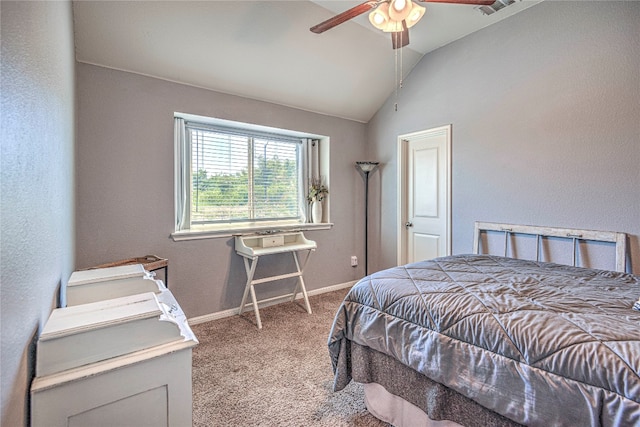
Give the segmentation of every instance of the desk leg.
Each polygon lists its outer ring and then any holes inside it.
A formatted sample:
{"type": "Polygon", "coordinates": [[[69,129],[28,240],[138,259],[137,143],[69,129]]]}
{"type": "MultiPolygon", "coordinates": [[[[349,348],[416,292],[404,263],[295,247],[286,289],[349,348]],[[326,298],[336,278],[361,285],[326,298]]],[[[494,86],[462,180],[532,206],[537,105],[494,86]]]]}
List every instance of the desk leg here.
{"type": "Polygon", "coordinates": [[[303,276],[304,267],[305,267],[310,257],[311,251],[308,251],[302,267],[301,269],[297,254],[297,252],[292,252],[296,266],[298,274],[298,279],[292,297],[292,301],[294,301],[296,297],[298,292],[298,288],[300,287],[302,292],[308,314],[312,314],[312,312],[308,298],[307,292],[305,286],[303,276]]]}
{"type": "Polygon", "coordinates": [[[258,258],[253,258],[251,263],[249,262],[249,258],[243,257],[245,268],[247,275],[247,280],[241,304],[239,311],[239,316],[243,312],[246,304],[246,300],[250,291],[251,294],[252,302],[254,309],[258,329],[262,328],[261,320],[258,307],[254,286],[252,283],[256,268],[258,260],[258,258]]]}
{"type": "Polygon", "coordinates": [[[168,290],[168,265],[164,267],[165,281],[165,285],[168,290]]]}

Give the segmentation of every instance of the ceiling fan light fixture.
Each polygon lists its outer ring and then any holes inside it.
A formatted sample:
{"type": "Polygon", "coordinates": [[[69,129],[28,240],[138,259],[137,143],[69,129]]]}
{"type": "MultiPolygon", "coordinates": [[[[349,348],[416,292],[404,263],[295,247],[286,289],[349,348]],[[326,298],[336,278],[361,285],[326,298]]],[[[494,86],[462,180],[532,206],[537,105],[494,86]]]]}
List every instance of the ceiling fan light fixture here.
{"type": "Polygon", "coordinates": [[[410,1],[404,0],[393,0],[389,2],[382,3],[373,11],[369,15],[369,20],[374,27],[387,33],[396,33],[404,30],[403,23],[403,19],[407,28],[414,26],[425,14],[426,8],[410,1]],[[401,15],[397,13],[397,8],[403,7],[401,15]],[[405,18],[401,17],[406,14],[405,18]]]}
{"type": "Polygon", "coordinates": [[[414,3],[410,0],[391,0],[390,5],[388,10],[389,16],[391,20],[400,22],[408,17],[411,12],[414,3]]]}

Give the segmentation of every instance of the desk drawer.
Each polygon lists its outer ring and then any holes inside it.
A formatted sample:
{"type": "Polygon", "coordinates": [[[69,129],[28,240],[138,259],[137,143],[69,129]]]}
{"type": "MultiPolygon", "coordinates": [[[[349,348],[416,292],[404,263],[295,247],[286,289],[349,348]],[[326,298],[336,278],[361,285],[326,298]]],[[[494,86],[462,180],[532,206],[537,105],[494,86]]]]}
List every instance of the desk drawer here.
{"type": "Polygon", "coordinates": [[[283,246],[284,244],[284,236],[282,235],[278,235],[274,236],[262,237],[260,240],[260,246],[264,248],[273,247],[283,246]]]}

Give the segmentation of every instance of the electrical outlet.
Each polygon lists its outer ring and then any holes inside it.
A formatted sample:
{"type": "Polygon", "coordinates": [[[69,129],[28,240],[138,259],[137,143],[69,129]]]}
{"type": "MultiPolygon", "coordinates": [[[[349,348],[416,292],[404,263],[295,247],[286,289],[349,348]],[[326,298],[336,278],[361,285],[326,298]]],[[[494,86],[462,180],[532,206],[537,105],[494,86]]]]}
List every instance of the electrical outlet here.
{"type": "Polygon", "coordinates": [[[351,266],[354,267],[358,266],[358,260],[357,256],[351,256],[351,266]]]}

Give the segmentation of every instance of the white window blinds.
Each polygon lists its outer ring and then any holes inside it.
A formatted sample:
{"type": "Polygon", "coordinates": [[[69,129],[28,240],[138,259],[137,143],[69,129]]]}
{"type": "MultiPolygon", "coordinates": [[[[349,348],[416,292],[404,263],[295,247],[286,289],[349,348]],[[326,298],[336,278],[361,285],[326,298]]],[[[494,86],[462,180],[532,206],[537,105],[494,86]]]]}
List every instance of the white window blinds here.
{"type": "Polygon", "coordinates": [[[191,149],[191,177],[190,224],[208,224],[238,222],[251,222],[298,219],[303,218],[301,170],[301,139],[286,136],[217,127],[187,122],[185,128],[187,141],[191,149]]]}

